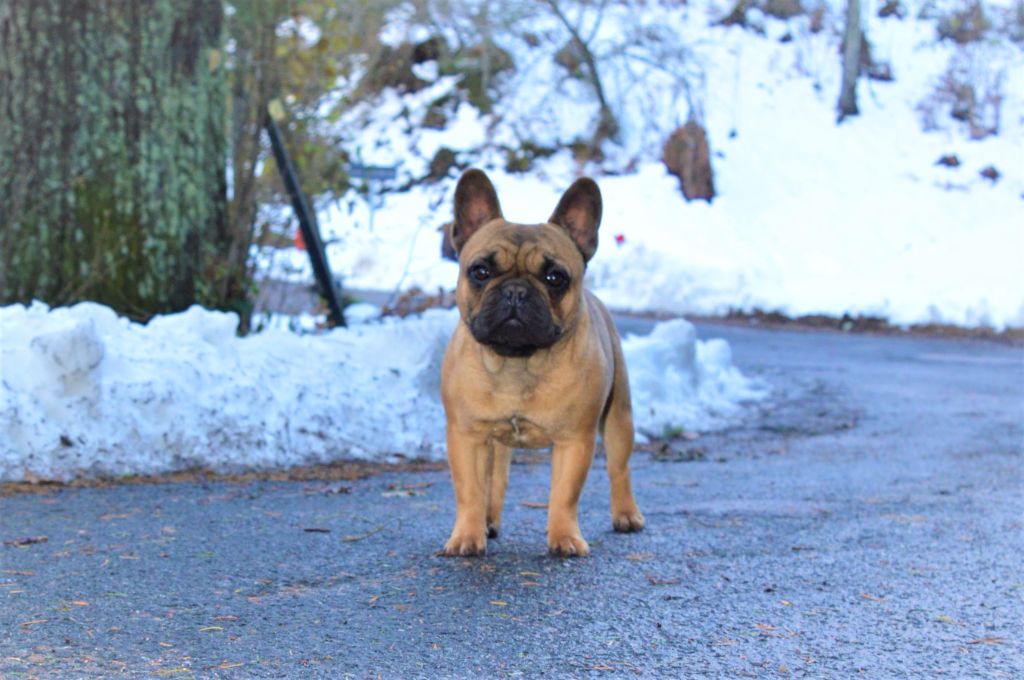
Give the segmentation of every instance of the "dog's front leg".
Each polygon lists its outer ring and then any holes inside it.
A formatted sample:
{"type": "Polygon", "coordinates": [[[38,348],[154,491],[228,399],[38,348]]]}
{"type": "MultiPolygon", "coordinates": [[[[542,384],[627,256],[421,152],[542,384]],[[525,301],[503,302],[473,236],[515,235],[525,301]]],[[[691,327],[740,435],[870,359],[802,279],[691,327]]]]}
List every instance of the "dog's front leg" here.
{"type": "Polygon", "coordinates": [[[589,545],[580,532],[578,521],[578,502],[590,468],[595,448],[595,435],[554,444],[552,455],[552,468],[551,489],[549,498],[547,535],[549,551],[553,554],[561,556],[585,556],[589,554],[589,545]]]}
{"type": "Polygon", "coordinates": [[[487,533],[486,519],[487,499],[488,468],[491,464],[491,452],[486,440],[460,430],[449,424],[447,431],[448,456],[456,503],[456,517],[452,532],[442,551],[445,556],[465,556],[482,554],[486,551],[487,533]]]}

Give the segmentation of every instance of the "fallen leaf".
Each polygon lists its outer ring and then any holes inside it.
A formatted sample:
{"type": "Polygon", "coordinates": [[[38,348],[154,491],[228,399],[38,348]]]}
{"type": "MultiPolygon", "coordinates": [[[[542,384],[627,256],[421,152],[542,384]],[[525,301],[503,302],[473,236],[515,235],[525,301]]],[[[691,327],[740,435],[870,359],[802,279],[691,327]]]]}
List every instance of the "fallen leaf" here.
{"type": "Polygon", "coordinates": [[[183,667],[176,667],[178,668],[165,669],[156,671],[156,675],[161,676],[167,676],[179,674],[185,674],[193,672],[189,668],[183,667]]]}
{"type": "Polygon", "coordinates": [[[4,541],[4,544],[15,547],[20,547],[35,544],[46,543],[49,537],[40,535],[41,536],[36,536],[20,537],[4,541]]]}
{"type": "Polygon", "coordinates": [[[43,623],[48,621],[48,619],[38,619],[22,622],[19,625],[22,627],[27,627],[38,624],[43,623]]]}
{"type": "Polygon", "coordinates": [[[669,578],[665,579],[651,575],[647,575],[647,579],[651,585],[657,586],[668,585],[676,585],[681,582],[679,578],[669,578]]]}
{"type": "Polygon", "coordinates": [[[107,513],[98,517],[102,521],[109,521],[115,519],[119,519],[128,518],[130,514],[124,513],[107,513]]]}
{"type": "Polygon", "coordinates": [[[508,602],[501,600],[491,600],[490,603],[491,604],[495,606],[500,606],[502,607],[507,606],[508,602]]]}
{"type": "Polygon", "coordinates": [[[780,604],[784,606],[792,606],[792,602],[791,602],[787,600],[780,600],[780,604]]]}
{"type": "Polygon", "coordinates": [[[0,572],[1,573],[15,575],[29,576],[33,576],[35,572],[25,570],[3,569],[0,572]]]}
{"type": "Polygon", "coordinates": [[[766,632],[770,632],[778,629],[774,626],[769,624],[759,623],[755,623],[754,627],[761,631],[766,632]]]}
{"type": "Polygon", "coordinates": [[[523,507],[537,509],[544,509],[548,508],[547,503],[542,502],[524,501],[519,504],[523,507]]]}
{"type": "Polygon", "coordinates": [[[884,602],[884,597],[875,596],[867,593],[862,592],[860,595],[861,598],[871,601],[880,602],[884,602]]]}
{"type": "Polygon", "coordinates": [[[648,561],[654,558],[653,554],[649,553],[631,553],[626,556],[627,560],[640,562],[644,561],[648,561]]]}
{"type": "Polygon", "coordinates": [[[940,615],[936,617],[936,621],[951,625],[957,625],[957,622],[951,617],[947,615],[940,615]]]}
{"type": "Polygon", "coordinates": [[[352,542],[362,540],[378,533],[384,529],[384,525],[381,525],[370,531],[363,534],[357,535],[346,535],[342,537],[342,541],[347,542],[352,542]]]}
{"type": "MultiPolygon", "coordinates": [[[[435,482],[425,481],[423,482],[402,484],[400,488],[406,490],[429,488],[434,485],[435,482]]],[[[399,488],[398,486],[391,484],[388,488],[392,489],[399,488]]]]}
{"type": "Polygon", "coordinates": [[[541,575],[540,573],[532,571],[520,571],[519,574],[520,576],[529,577],[540,577],[541,575]]]}
{"type": "Polygon", "coordinates": [[[214,670],[224,670],[241,667],[241,666],[245,665],[244,662],[238,662],[232,663],[225,661],[220,664],[209,669],[214,670]]]}
{"type": "Polygon", "coordinates": [[[219,626],[205,626],[199,628],[199,632],[204,632],[223,631],[223,627],[219,626]]]}
{"type": "Polygon", "coordinates": [[[74,600],[76,601],[71,601],[70,604],[77,606],[88,606],[91,604],[87,601],[81,600],[74,600]]]}
{"type": "Polygon", "coordinates": [[[1007,638],[995,636],[987,636],[981,638],[975,639],[967,642],[967,644],[975,645],[976,644],[986,644],[990,645],[995,644],[1004,644],[1007,638]]]}
{"type": "Polygon", "coordinates": [[[221,615],[214,617],[214,620],[219,621],[233,621],[238,620],[238,617],[233,615],[221,615]]]}

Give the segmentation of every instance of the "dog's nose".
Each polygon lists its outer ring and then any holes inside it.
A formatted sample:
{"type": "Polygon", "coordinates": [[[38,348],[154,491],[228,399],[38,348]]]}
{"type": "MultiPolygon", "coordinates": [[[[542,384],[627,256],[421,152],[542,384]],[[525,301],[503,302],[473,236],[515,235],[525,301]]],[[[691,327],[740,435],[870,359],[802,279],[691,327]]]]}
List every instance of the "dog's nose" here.
{"type": "Polygon", "coordinates": [[[526,299],[530,292],[530,285],[520,280],[514,280],[506,283],[502,286],[502,294],[505,304],[512,307],[516,307],[526,299]]]}

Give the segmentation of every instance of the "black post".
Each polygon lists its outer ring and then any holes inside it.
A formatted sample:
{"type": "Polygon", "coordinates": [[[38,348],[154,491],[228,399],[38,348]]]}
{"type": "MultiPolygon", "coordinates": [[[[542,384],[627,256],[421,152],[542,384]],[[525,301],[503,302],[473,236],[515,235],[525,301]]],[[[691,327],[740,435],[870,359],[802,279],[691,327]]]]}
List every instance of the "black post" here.
{"type": "Polygon", "coordinates": [[[311,211],[298,183],[297,177],[280,135],[279,130],[272,116],[267,113],[265,126],[269,135],[275,159],[281,176],[291,200],[320,290],[329,307],[330,316],[335,326],[346,326],[345,320],[339,297],[321,239],[315,214],[311,211]]]}

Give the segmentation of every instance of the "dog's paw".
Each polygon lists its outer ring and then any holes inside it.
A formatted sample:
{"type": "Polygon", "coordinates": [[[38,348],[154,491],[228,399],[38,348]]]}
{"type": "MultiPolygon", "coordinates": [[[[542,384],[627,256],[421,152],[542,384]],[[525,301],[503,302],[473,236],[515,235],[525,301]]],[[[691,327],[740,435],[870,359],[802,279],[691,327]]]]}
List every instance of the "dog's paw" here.
{"type": "Polygon", "coordinates": [[[580,557],[589,555],[589,546],[586,540],[578,533],[560,536],[548,536],[548,546],[550,554],[560,557],[580,557]]]}
{"type": "Polygon", "coordinates": [[[449,557],[483,555],[486,551],[486,544],[487,540],[484,534],[477,535],[471,534],[452,534],[441,551],[441,555],[449,557]]]}
{"type": "Polygon", "coordinates": [[[641,531],[645,525],[645,519],[638,509],[635,509],[631,512],[626,512],[618,513],[613,515],[613,527],[615,531],[624,533],[641,531]]]}

